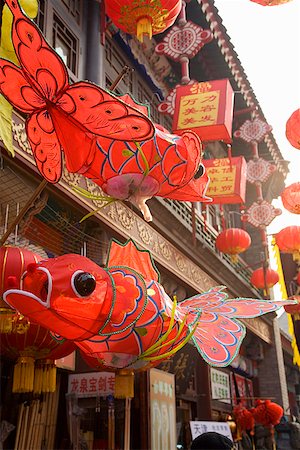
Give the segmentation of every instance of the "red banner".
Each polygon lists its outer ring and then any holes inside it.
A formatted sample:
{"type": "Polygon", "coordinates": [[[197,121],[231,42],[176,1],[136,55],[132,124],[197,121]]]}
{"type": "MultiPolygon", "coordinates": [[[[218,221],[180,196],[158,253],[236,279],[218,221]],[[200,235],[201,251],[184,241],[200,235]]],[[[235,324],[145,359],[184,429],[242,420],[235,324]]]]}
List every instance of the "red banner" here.
{"type": "Polygon", "coordinates": [[[242,157],[234,157],[230,159],[228,158],[208,160],[202,160],[210,180],[206,194],[209,197],[213,199],[212,203],[217,204],[230,204],[243,203],[245,202],[246,188],[246,160],[242,157]]]}
{"type": "Polygon", "coordinates": [[[190,130],[196,132],[202,141],[209,141],[220,140],[228,143],[232,143],[232,128],[233,108],[234,94],[228,78],[223,80],[217,80],[192,84],[193,85],[179,86],[176,88],[175,111],[173,121],[173,132],[180,135],[183,131],[190,130]]]}
{"type": "Polygon", "coordinates": [[[254,400],[250,400],[254,397],[253,390],[253,385],[252,380],[237,374],[234,374],[235,378],[236,381],[236,387],[235,385],[233,375],[233,373],[231,373],[231,381],[232,403],[234,407],[238,404],[237,399],[238,394],[240,398],[240,400],[239,404],[241,404],[246,407],[252,406],[254,400]],[[237,385],[237,391],[236,388],[237,385]]]}

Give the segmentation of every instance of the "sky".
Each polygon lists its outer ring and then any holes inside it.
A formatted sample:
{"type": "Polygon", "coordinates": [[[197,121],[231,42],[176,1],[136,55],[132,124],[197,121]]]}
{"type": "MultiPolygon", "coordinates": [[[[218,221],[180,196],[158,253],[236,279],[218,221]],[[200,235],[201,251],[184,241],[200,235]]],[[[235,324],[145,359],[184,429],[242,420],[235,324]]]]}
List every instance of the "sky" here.
{"type": "MultiPolygon", "coordinates": [[[[290,145],[285,136],[286,121],[295,110],[300,108],[300,0],[295,0],[279,6],[265,7],[248,0],[215,0],[215,5],[218,9],[232,43],[268,122],[273,128],[273,134],[276,140],[285,160],[290,161],[289,168],[290,172],[286,180],[286,186],[300,180],[300,150],[296,150],[290,145]]],[[[288,225],[300,225],[300,216],[289,213],[284,209],[280,199],[273,201],[274,207],[279,207],[283,210],[283,214],[275,219],[268,229],[268,233],[276,233],[288,225]]]]}

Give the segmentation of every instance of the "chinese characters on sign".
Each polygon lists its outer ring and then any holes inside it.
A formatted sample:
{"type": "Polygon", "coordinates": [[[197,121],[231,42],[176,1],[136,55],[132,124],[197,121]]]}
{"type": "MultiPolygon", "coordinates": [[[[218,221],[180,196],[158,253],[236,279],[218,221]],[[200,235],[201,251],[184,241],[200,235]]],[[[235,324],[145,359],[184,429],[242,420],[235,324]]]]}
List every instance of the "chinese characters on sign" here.
{"type": "Polygon", "coordinates": [[[151,423],[150,427],[151,431],[151,450],[176,450],[176,415],[175,392],[175,384],[174,375],[157,369],[150,369],[150,403],[151,423]]]}
{"type": "Polygon", "coordinates": [[[192,84],[193,85],[178,86],[176,89],[175,110],[173,122],[173,133],[180,134],[185,130],[191,130],[198,134],[203,141],[208,141],[221,140],[227,143],[231,143],[233,108],[233,98],[234,94],[228,79],[224,79],[192,84]]]}
{"type": "Polygon", "coordinates": [[[91,373],[85,373],[73,374],[69,375],[68,382],[68,394],[74,394],[79,397],[106,397],[109,395],[114,395],[115,376],[114,373],[108,372],[95,372],[91,373]]]}
{"type": "Polygon", "coordinates": [[[228,423],[226,422],[221,422],[199,421],[190,421],[191,432],[193,441],[197,436],[198,436],[206,432],[217,432],[227,437],[232,440],[232,436],[230,428],[228,423]]]}
{"type": "Polygon", "coordinates": [[[210,180],[206,194],[213,199],[212,204],[228,204],[243,203],[245,202],[246,188],[246,160],[242,157],[234,157],[230,160],[229,158],[206,160],[202,160],[210,180]]]}
{"type": "Polygon", "coordinates": [[[220,402],[232,404],[231,403],[230,382],[229,375],[226,373],[222,371],[212,368],[210,369],[211,379],[211,385],[212,399],[222,401],[220,402]]]}

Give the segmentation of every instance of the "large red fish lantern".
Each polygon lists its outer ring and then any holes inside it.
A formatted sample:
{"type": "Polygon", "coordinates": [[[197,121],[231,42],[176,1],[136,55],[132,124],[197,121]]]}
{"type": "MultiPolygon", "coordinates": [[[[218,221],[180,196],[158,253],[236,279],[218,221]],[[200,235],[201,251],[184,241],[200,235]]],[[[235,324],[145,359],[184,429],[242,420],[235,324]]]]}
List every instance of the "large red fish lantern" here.
{"type": "Polygon", "coordinates": [[[272,269],[268,268],[264,269],[265,268],[261,267],[252,272],[251,276],[250,281],[253,285],[254,286],[259,289],[268,289],[273,287],[279,280],[279,276],[277,272],[272,269]]]}
{"type": "Polygon", "coordinates": [[[151,39],[154,34],[162,33],[174,23],[182,7],[182,0],[140,0],[136,1],[128,0],[122,0],[122,2],[115,0],[105,0],[105,6],[106,12],[116,26],[125,32],[132,35],[136,35],[141,42],[146,34],[151,39]]]}
{"type": "Polygon", "coordinates": [[[288,120],[286,124],[286,136],[290,144],[297,149],[300,149],[300,109],[299,109],[295,111],[294,111],[288,120]]]}
{"type": "Polygon", "coordinates": [[[288,210],[290,212],[296,214],[300,214],[300,182],[296,182],[285,188],[283,192],[281,193],[281,197],[284,208],[288,210]]]}
{"type": "Polygon", "coordinates": [[[288,253],[292,254],[295,261],[300,260],[300,226],[288,226],[280,231],[280,232],[276,234],[275,239],[276,237],[276,243],[282,253],[288,253]]]}
{"type": "Polygon", "coordinates": [[[131,200],[140,207],[146,219],[151,221],[151,216],[145,201],[155,195],[185,201],[203,201],[208,180],[206,175],[199,178],[197,176],[202,157],[201,142],[193,132],[185,132],[181,137],[172,135],[157,125],[156,129],[144,113],[146,109],[135,103],[127,97],[127,103],[91,83],[80,82],[69,85],[66,67],[61,59],[46,42],[34,23],[24,16],[19,7],[17,1],[8,0],[7,3],[13,14],[12,39],[21,68],[3,59],[0,60],[0,91],[17,109],[30,115],[26,122],[26,132],[38,168],[44,177],[52,184],[60,180],[62,169],[62,149],[65,155],[66,166],[69,171],[80,173],[96,182],[109,197],[105,197],[106,201],[121,200],[131,200]]]}
{"type": "Polygon", "coordinates": [[[93,365],[115,369],[125,368],[135,370],[148,368],[170,357],[191,338],[205,360],[212,365],[227,366],[235,357],[245,334],[245,326],[236,318],[250,318],[274,311],[283,305],[294,303],[293,301],[282,302],[248,299],[236,299],[228,300],[223,287],[217,287],[179,303],[170,299],[159,282],[159,275],[150,255],[147,251],[139,250],[132,240],[123,245],[113,241],[110,250],[107,269],[102,268],[83,256],[75,255],[66,255],[39,263],[24,275],[23,289],[10,289],[3,296],[9,304],[36,321],[42,326],[50,329],[57,335],[74,341],[79,348],[93,365]]]}
{"type": "Polygon", "coordinates": [[[223,253],[231,255],[231,260],[236,263],[238,259],[238,255],[246,250],[250,247],[251,243],[251,238],[249,234],[245,231],[239,228],[230,228],[221,232],[217,237],[215,245],[218,250],[223,253]]]}
{"type": "Polygon", "coordinates": [[[26,249],[18,247],[8,246],[4,246],[0,248],[0,323],[0,333],[8,333],[12,332],[14,321],[17,317],[16,312],[14,309],[9,308],[2,298],[5,291],[14,285],[15,286],[20,287],[21,277],[29,263],[37,263],[41,258],[37,255],[26,249]]]}

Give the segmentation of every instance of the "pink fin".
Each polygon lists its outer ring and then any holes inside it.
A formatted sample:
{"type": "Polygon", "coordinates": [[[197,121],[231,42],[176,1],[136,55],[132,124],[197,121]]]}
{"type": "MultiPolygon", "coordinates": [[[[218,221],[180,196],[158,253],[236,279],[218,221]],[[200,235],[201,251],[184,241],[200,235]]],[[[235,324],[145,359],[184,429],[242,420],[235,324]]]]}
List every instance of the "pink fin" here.
{"type": "Polygon", "coordinates": [[[142,275],[145,279],[159,281],[159,273],[155,265],[150,253],[146,250],[142,250],[138,248],[134,241],[130,239],[124,245],[114,240],[112,241],[109,253],[107,265],[108,268],[112,266],[126,266],[136,271],[142,275]]]}

